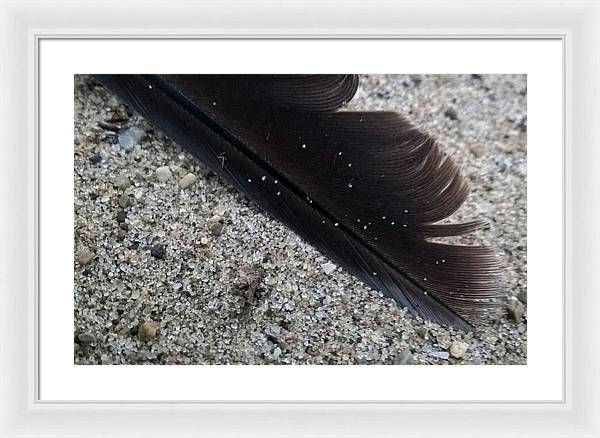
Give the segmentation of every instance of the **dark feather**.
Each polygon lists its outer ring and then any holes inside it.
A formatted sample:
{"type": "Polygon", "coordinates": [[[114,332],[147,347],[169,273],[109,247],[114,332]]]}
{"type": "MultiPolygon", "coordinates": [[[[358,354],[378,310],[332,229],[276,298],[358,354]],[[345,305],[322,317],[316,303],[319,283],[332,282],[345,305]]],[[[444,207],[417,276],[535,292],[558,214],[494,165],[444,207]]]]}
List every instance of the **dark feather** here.
{"type": "Polygon", "coordinates": [[[468,188],[457,167],[441,151],[436,141],[414,127],[397,113],[337,111],[357,92],[358,78],[354,75],[265,76],[261,75],[99,75],[99,80],[160,129],[269,212],[371,287],[383,291],[412,312],[436,322],[469,330],[470,324],[465,320],[499,308],[501,265],[493,248],[477,246],[456,246],[434,242],[427,239],[471,233],[485,225],[479,221],[462,224],[437,224],[457,210],[467,198],[468,188]]]}

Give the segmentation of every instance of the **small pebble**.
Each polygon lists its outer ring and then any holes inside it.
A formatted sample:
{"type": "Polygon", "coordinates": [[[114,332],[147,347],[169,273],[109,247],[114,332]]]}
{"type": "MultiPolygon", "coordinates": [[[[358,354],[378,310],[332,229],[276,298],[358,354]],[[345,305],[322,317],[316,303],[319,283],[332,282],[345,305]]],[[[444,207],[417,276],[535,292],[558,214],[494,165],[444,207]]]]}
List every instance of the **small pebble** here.
{"type": "Polygon", "coordinates": [[[428,339],[428,330],[424,327],[420,327],[416,329],[416,333],[422,338],[424,339],[428,339]]]}
{"type": "Polygon", "coordinates": [[[95,343],[96,340],[94,336],[88,333],[83,333],[78,335],[78,339],[81,344],[83,344],[87,345],[95,343]]]}
{"type": "Polygon", "coordinates": [[[138,330],[138,337],[142,340],[147,340],[155,337],[157,333],[159,327],[157,323],[153,321],[146,321],[139,325],[138,330]]]}
{"type": "Polygon", "coordinates": [[[518,323],[522,321],[525,311],[525,307],[523,303],[517,300],[513,300],[509,302],[506,309],[509,317],[518,323]]]}
{"type": "Polygon", "coordinates": [[[272,357],[273,360],[277,360],[281,355],[282,353],[282,349],[280,347],[276,347],[273,352],[272,357]]]}
{"type": "Polygon", "coordinates": [[[197,181],[197,177],[192,173],[189,173],[179,180],[179,184],[182,189],[188,188],[192,185],[197,181]]]}
{"type": "Polygon", "coordinates": [[[416,362],[410,350],[409,349],[405,349],[396,355],[394,359],[394,365],[414,365],[416,362]]]}
{"type": "Polygon", "coordinates": [[[80,265],[86,265],[88,264],[95,258],[96,254],[92,251],[88,249],[83,250],[78,253],[76,260],[80,265]]]}
{"type": "Polygon", "coordinates": [[[212,224],[211,223],[210,230],[212,235],[215,236],[219,236],[221,233],[223,228],[223,224],[220,222],[216,222],[212,224]]]}
{"type": "Polygon", "coordinates": [[[124,190],[129,187],[131,183],[129,179],[126,175],[122,174],[118,176],[117,176],[114,181],[114,186],[122,190],[124,190]]]}
{"type": "Polygon", "coordinates": [[[134,193],[134,197],[136,200],[140,200],[143,196],[143,190],[141,189],[136,189],[134,193]]]}
{"type": "Polygon", "coordinates": [[[227,210],[226,211],[226,207],[222,206],[218,206],[214,211],[216,216],[223,217],[225,214],[227,210]]]}
{"type": "Polygon", "coordinates": [[[202,237],[200,241],[201,244],[204,245],[208,245],[208,244],[210,241],[210,239],[206,237],[202,237]]]}
{"type": "Polygon", "coordinates": [[[126,221],[127,217],[127,212],[124,210],[120,210],[118,213],[116,218],[117,222],[121,223],[126,221]]]}
{"type": "Polygon", "coordinates": [[[527,302],[527,291],[520,291],[517,295],[517,297],[521,302],[526,304],[527,302]]]}
{"type": "Polygon", "coordinates": [[[458,359],[463,358],[468,348],[468,344],[464,342],[457,341],[453,341],[451,342],[449,351],[451,356],[458,359]]]}
{"type": "Polygon", "coordinates": [[[102,163],[102,156],[98,153],[96,153],[89,159],[91,163],[95,165],[100,163],[101,161],[102,163]]]}
{"type": "Polygon", "coordinates": [[[171,179],[172,175],[170,168],[167,166],[163,166],[156,169],[155,174],[157,179],[160,183],[164,183],[171,179]]]}
{"type": "Polygon", "coordinates": [[[449,359],[449,353],[445,351],[432,351],[428,354],[433,357],[446,360],[449,359]]]}
{"type": "Polygon", "coordinates": [[[119,197],[118,203],[121,208],[126,208],[130,205],[131,201],[131,199],[129,196],[129,195],[124,194],[119,197]]]}
{"type": "Polygon", "coordinates": [[[478,144],[474,144],[470,146],[470,150],[474,157],[475,156],[476,158],[480,158],[482,157],[484,153],[482,147],[478,144]]]}
{"type": "Polygon", "coordinates": [[[328,262],[324,264],[321,264],[321,266],[326,274],[329,275],[335,271],[337,267],[336,265],[330,262],[328,262]]]}
{"type": "Polygon", "coordinates": [[[151,255],[155,258],[160,259],[164,259],[165,255],[165,248],[163,244],[155,244],[151,249],[151,255]]]}
{"type": "Polygon", "coordinates": [[[454,109],[450,108],[449,108],[444,112],[444,116],[454,121],[458,119],[458,115],[456,111],[454,109]]]}

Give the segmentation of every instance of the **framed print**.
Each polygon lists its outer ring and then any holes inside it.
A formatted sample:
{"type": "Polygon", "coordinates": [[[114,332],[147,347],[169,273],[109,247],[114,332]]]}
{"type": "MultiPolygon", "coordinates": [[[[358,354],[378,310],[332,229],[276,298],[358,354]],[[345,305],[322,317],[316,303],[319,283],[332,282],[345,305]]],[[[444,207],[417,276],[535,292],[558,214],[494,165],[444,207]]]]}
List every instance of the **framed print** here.
{"type": "Polygon", "coordinates": [[[207,436],[255,435],[340,436],[355,434],[462,436],[466,434],[598,436],[598,299],[593,292],[598,276],[598,143],[600,3],[592,1],[565,5],[552,2],[382,2],[370,4],[328,2],[279,4],[260,1],[221,3],[2,3],[2,234],[2,435],[185,435],[201,430],[207,436]]]}

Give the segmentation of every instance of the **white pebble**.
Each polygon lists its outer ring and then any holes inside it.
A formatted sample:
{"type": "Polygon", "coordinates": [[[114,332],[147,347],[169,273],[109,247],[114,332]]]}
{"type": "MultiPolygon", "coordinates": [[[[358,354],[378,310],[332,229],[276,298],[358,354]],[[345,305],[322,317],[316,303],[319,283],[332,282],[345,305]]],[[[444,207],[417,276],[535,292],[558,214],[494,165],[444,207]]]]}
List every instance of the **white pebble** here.
{"type": "Polygon", "coordinates": [[[455,358],[463,358],[468,348],[468,344],[460,341],[452,341],[449,351],[450,351],[450,355],[455,358]]]}
{"type": "Polygon", "coordinates": [[[179,182],[180,188],[184,189],[192,185],[196,182],[197,178],[193,173],[189,173],[183,177],[179,182]]]}
{"type": "Polygon", "coordinates": [[[130,185],[130,181],[129,179],[126,175],[122,174],[115,178],[114,183],[115,187],[119,188],[119,189],[123,190],[129,187],[130,185]]]}
{"type": "Polygon", "coordinates": [[[324,264],[321,264],[321,266],[326,274],[329,275],[335,271],[337,266],[330,262],[328,262],[324,264]]]}
{"type": "Polygon", "coordinates": [[[433,351],[429,353],[431,354],[430,355],[434,357],[446,360],[449,358],[449,353],[444,351],[433,351]]]}
{"type": "Polygon", "coordinates": [[[162,183],[164,183],[171,179],[172,175],[170,168],[167,166],[164,166],[157,168],[155,172],[157,180],[162,183]]]}

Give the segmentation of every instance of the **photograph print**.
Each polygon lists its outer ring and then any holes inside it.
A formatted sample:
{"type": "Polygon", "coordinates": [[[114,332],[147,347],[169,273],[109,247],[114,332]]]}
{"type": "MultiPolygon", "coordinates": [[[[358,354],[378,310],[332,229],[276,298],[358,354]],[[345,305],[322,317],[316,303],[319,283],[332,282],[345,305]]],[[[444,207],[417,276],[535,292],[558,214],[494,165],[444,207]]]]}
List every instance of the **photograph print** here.
{"type": "Polygon", "coordinates": [[[452,74],[192,75],[74,75],[74,363],[78,365],[245,365],[502,365],[527,364],[527,75],[452,74]]]}

